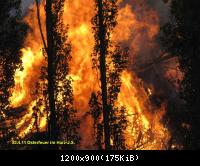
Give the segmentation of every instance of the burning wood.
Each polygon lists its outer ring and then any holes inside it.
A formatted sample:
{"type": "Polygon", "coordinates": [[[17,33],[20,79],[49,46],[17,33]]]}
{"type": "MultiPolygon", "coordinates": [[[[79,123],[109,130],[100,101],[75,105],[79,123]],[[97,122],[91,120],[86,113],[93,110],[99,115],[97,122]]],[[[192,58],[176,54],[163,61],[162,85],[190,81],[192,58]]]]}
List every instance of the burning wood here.
{"type": "MultiPolygon", "coordinates": [[[[30,26],[31,30],[27,36],[24,46],[21,50],[23,55],[21,59],[22,61],[23,70],[17,69],[14,77],[15,85],[12,89],[12,96],[10,97],[11,105],[16,109],[6,114],[16,119],[17,134],[19,138],[23,138],[30,134],[38,132],[47,132],[48,119],[51,114],[47,109],[45,101],[44,93],[36,93],[37,89],[35,84],[40,84],[44,90],[47,82],[41,81],[41,77],[44,77],[44,72],[40,72],[48,65],[44,56],[44,43],[48,40],[44,37],[46,34],[45,30],[41,40],[41,31],[45,29],[45,6],[43,2],[41,4],[33,5],[31,10],[25,16],[24,21],[30,26]],[[40,13],[39,29],[38,26],[38,18],[40,13]],[[36,6],[41,11],[37,13],[36,6]],[[39,100],[43,101],[38,106],[39,100]],[[24,104],[28,107],[23,108],[24,104]],[[36,106],[40,107],[36,110],[36,106]]],[[[69,74],[66,78],[72,80],[72,87],[74,98],[74,106],[77,111],[77,119],[82,119],[79,132],[81,137],[81,141],[77,148],[81,149],[85,149],[89,147],[95,150],[94,141],[92,122],[91,116],[85,116],[89,109],[89,103],[92,92],[99,92],[101,86],[99,81],[100,73],[93,68],[93,60],[91,56],[94,45],[94,36],[92,30],[91,20],[94,16],[94,0],[77,0],[73,1],[65,1],[63,15],[64,25],[69,25],[68,34],[72,47],[71,53],[72,57],[69,65],[70,69],[69,74]]],[[[125,108],[125,113],[128,124],[124,134],[126,147],[128,149],[164,149],[170,137],[170,133],[166,127],[160,122],[166,111],[165,107],[162,103],[155,110],[149,98],[149,93],[154,93],[150,91],[147,92],[141,80],[136,76],[135,72],[142,72],[149,69],[154,65],[161,63],[174,57],[171,54],[163,54],[152,61],[145,64],[141,64],[135,67],[129,66],[134,71],[124,70],[119,77],[121,84],[120,91],[114,105],[118,108],[125,108]]],[[[142,36],[145,35],[151,42],[158,32],[159,26],[157,13],[150,8],[145,11],[143,19],[139,18],[136,11],[128,4],[124,5],[119,8],[117,19],[118,24],[114,30],[110,35],[112,40],[121,43],[131,41],[130,45],[132,53],[130,55],[135,56],[138,52],[140,45],[142,45],[142,36]]],[[[57,96],[57,101],[62,100],[62,94],[57,96]]],[[[134,57],[129,56],[129,61],[133,61],[134,57]]],[[[58,85],[64,89],[62,82],[58,85]]],[[[124,2],[121,0],[118,5],[124,2]]],[[[45,45],[45,50],[49,47],[45,45]]],[[[113,64],[109,64],[111,69],[113,64]]]]}

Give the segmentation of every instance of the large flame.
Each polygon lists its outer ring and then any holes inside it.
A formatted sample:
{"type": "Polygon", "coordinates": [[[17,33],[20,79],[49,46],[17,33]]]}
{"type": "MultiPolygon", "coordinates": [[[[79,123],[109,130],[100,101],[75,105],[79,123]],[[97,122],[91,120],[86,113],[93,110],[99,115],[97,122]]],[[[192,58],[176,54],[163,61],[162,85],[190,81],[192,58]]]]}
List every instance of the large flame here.
{"type": "MultiPolygon", "coordinates": [[[[93,50],[94,42],[94,38],[92,32],[91,18],[94,16],[94,0],[69,0],[65,2],[64,15],[64,23],[70,27],[68,34],[72,45],[72,60],[70,63],[70,75],[73,79],[74,103],[75,108],[78,110],[78,117],[81,121],[80,133],[82,138],[80,148],[93,148],[92,122],[90,117],[84,116],[89,109],[88,105],[91,93],[99,89],[99,83],[98,72],[92,69],[92,65],[91,54],[93,50]]],[[[165,149],[169,136],[168,130],[164,127],[160,121],[165,110],[164,105],[158,110],[153,110],[152,112],[151,104],[148,99],[152,92],[150,88],[147,92],[144,87],[141,80],[139,80],[133,72],[127,70],[122,73],[121,78],[122,82],[121,91],[118,98],[117,103],[120,106],[124,106],[127,110],[127,118],[129,122],[126,132],[126,144],[128,149],[165,149]]],[[[40,75],[40,68],[44,63],[44,59],[42,55],[42,44],[37,21],[35,6],[32,6],[24,21],[28,23],[31,28],[31,30],[27,37],[25,46],[22,50],[23,56],[22,55],[23,70],[17,70],[15,74],[15,86],[12,90],[13,94],[11,98],[10,97],[12,107],[18,107],[23,105],[27,105],[27,112],[17,124],[17,128],[19,131],[19,136],[24,137],[33,127],[33,108],[36,103],[37,96],[32,93],[35,89],[35,85],[40,75]]],[[[119,42],[130,42],[131,51],[130,62],[136,55],[140,46],[142,45],[141,40],[144,30],[150,41],[158,32],[159,27],[158,18],[155,11],[147,10],[142,19],[138,17],[137,13],[132,8],[130,4],[126,4],[120,8],[117,20],[118,24],[113,34],[113,39],[119,42]],[[152,23],[152,17],[154,21],[152,23]]],[[[45,17],[44,7],[42,4],[40,9],[43,32],[45,29],[45,25],[44,27],[45,17]]],[[[45,128],[46,124],[46,118],[43,116],[40,120],[39,127],[41,130],[45,128]]]]}

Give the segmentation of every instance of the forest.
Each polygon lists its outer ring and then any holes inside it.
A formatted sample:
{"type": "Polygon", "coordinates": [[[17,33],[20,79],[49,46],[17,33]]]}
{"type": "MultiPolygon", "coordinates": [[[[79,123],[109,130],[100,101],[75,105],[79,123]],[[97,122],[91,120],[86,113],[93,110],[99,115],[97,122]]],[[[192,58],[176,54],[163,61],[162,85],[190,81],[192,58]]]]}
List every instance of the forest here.
{"type": "Polygon", "coordinates": [[[0,96],[0,150],[32,150],[36,149],[69,150],[200,150],[200,44],[200,6],[197,0],[190,1],[186,0],[26,0],[8,0],[0,2],[0,96]]]}

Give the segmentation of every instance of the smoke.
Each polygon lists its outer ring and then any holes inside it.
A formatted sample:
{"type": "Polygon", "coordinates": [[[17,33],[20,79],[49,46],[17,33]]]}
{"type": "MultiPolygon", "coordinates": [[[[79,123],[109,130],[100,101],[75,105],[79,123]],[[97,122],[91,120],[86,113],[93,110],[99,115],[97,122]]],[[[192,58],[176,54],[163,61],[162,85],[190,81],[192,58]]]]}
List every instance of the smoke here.
{"type": "Polygon", "coordinates": [[[158,12],[160,19],[160,25],[162,25],[167,22],[169,21],[169,3],[165,3],[164,0],[163,1],[161,0],[150,0],[148,1],[150,5],[151,7],[152,5],[152,9],[153,8],[158,12]]]}
{"type": "MultiPolygon", "coordinates": [[[[171,129],[170,130],[176,141],[180,139],[178,135],[179,129],[182,123],[179,119],[180,112],[185,111],[185,102],[180,98],[179,91],[180,87],[178,82],[181,80],[182,74],[178,69],[179,64],[176,58],[169,59],[158,63],[160,57],[164,55],[169,54],[163,51],[158,39],[159,39],[160,30],[163,25],[169,21],[169,17],[170,13],[169,9],[170,1],[155,0],[124,0],[121,4],[121,9],[119,15],[122,17],[117,20],[121,24],[118,28],[117,39],[123,46],[127,46],[129,49],[130,62],[129,66],[129,70],[133,71],[142,81],[147,92],[148,92],[149,88],[153,91],[150,94],[149,99],[151,103],[153,113],[158,113],[160,108],[164,105],[165,109],[167,110],[165,116],[162,117],[162,122],[171,129]],[[152,64],[150,68],[146,68],[149,63],[152,64]],[[142,66],[143,70],[137,70],[142,66]]],[[[134,82],[132,86],[135,86],[134,82]]]]}
{"type": "MultiPolygon", "coordinates": [[[[163,65],[158,64],[151,69],[145,72],[140,73],[134,70],[139,65],[148,63],[153,61],[160,56],[161,52],[161,48],[159,44],[156,40],[158,34],[161,26],[168,22],[169,18],[169,5],[168,1],[160,0],[124,0],[121,4],[121,8],[123,8],[122,12],[124,12],[122,19],[126,22],[126,19],[130,21],[132,18],[133,22],[128,25],[126,30],[122,29],[122,36],[127,31],[131,31],[130,36],[127,37],[127,40],[120,41],[120,34],[118,34],[118,39],[123,45],[128,46],[130,51],[131,61],[130,69],[135,71],[142,80],[148,84],[153,84],[158,92],[159,93],[164,91],[168,96],[163,97],[165,98],[177,98],[178,93],[175,89],[173,84],[166,79],[174,77],[173,72],[171,72],[167,69],[163,67],[163,65]],[[128,15],[124,13],[133,13],[131,12],[126,12],[129,10],[133,10],[136,15],[128,15]],[[126,7],[129,4],[130,8],[126,7]]],[[[28,8],[35,0],[22,0],[22,5],[23,13],[27,13],[26,12],[28,8]]],[[[171,62],[172,68],[176,68],[177,63],[173,61],[171,62]]]]}
{"type": "MultiPolygon", "coordinates": [[[[148,63],[153,62],[156,58],[160,56],[161,52],[160,46],[156,39],[156,38],[159,33],[160,27],[164,24],[169,20],[169,3],[165,3],[168,1],[158,0],[123,0],[120,7],[124,9],[122,11],[124,14],[122,18],[120,18],[126,22],[126,18],[129,22],[132,18],[133,22],[128,25],[126,30],[122,29],[122,36],[127,31],[131,31],[130,36],[128,36],[126,40],[120,41],[120,34],[118,34],[118,40],[124,45],[129,47],[130,54],[132,63],[131,61],[130,69],[136,72],[139,77],[148,85],[150,84],[154,85],[156,93],[162,93],[164,96],[164,98],[178,98],[178,94],[173,85],[166,77],[167,74],[171,73],[166,69],[162,65],[158,64],[151,69],[145,72],[140,73],[134,70],[139,65],[148,63]],[[136,15],[128,15],[124,13],[133,13],[131,12],[126,12],[129,10],[133,10],[136,15]],[[130,8],[126,7],[129,4],[130,8]]],[[[22,0],[22,8],[25,14],[29,6],[34,3],[34,0],[22,0]]],[[[172,68],[178,64],[174,62],[169,62],[172,64],[172,68]]],[[[174,75],[170,77],[175,77],[174,75]]]]}
{"type": "Polygon", "coordinates": [[[165,0],[139,0],[141,1],[135,0],[123,0],[123,1],[122,5],[129,4],[131,4],[133,9],[136,10],[134,9],[143,8],[144,6],[144,4],[148,4],[148,6],[157,12],[159,16],[160,20],[160,25],[162,25],[168,21],[169,19],[169,2],[165,0]]]}
{"type": "MultiPolygon", "coordinates": [[[[131,63],[129,67],[142,81],[147,90],[150,86],[153,92],[149,98],[153,107],[153,111],[156,112],[164,104],[167,111],[165,115],[162,120],[163,124],[167,125],[175,142],[178,145],[182,138],[181,135],[183,121],[181,119],[182,113],[186,111],[185,101],[181,99],[180,94],[180,82],[182,79],[183,75],[178,68],[179,68],[179,63],[177,58],[173,58],[166,60],[161,63],[158,63],[160,57],[164,54],[170,54],[162,51],[162,47],[159,42],[160,29],[163,25],[169,21],[170,11],[170,0],[124,0],[121,5],[121,9],[129,4],[136,15],[133,17],[135,24],[127,26],[131,32],[131,37],[130,35],[127,41],[121,41],[123,45],[128,46],[130,54],[131,60],[130,58],[131,63]],[[149,63],[153,65],[149,69],[141,71],[137,70],[140,65],[143,68],[147,67],[149,63]]],[[[125,19],[132,16],[126,16],[122,19],[125,19]]],[[[126,29],[122,29],[123,33],[127,31],[126,29]]]]}
{"type": "Polygon", "coordinates": [[[25,14],[30,5],[34,3],[35,0],[22,0],[22,13],[25,14]]]}
{"type": "MultiPolygon", "coordinates": [[[[160,19],[160,21],[161,25],[162,25],[168,21],[169,17],[169,6],[168,4],[170,3],[165,3],[165,1],[163,0],[145,0],[152,8],[158,12],[160,19]]],[[[34,0],[22,0],[22,10],[24,13],[33,2],[34,4],[34,0]]],[[[135,4],[135,1],[137,0],[124,0],[123,3],[123,4],[127,4],[128,3],[133,5],[133,9],[135,4]]],[[[142,4],[144,0],[141,0],[140,3],[141,4],[142,4]]],[[[137,4],[139,4],[138,1],[137,4]]]]}
{"type": "Polygon", "coordinates": [[[136,15],[132,16],[124,16],[123,20],[127,17],[132,17],[135,23],[129,26],[131,33],[127,41],[121,41],[123,45],[128,46],[131,58],[131,63],[129,66],[130,70],[133,70],[143,81],[148,87],[151,85],[153,86],[155,96],[152,97],[152,101],[159,107],[163,102],[167,102],[167,106],[170,103],[177,103],[174,105],[182,104],[183,100],[180,100],[179,94],[179,90],[178,81],[181,80],[181,74],[178,68],[178,62],[176,58],[171,59],[163,62],[164,63],[156,63],[157,60],[163,55],[163,51],[158,41],[158,37],[160,32],[160,28],[169,21],[169,1],[157,0],[124,0],[121,4],[121,8],[125,8],[127,5],[131,6],[131,10],[133,10],[136,15]],[[153,64],[150,69],[145,70],[146,66],[149,64],[153,64]],[[145,71],[136,70],[142,65],[145,71]]]}
{"type": "MultiPolygon", "coordinates": [[[[166,74],[170,72],[161,64],[154,65],[151,69],[144,72],[137,72],[134,68],[138,65],[145,64],[151,62],[155,59],[160,56],[161,52],[161,48],[159,44],[156,40],[158,34],[161,26],[169,20],[169,6],[161,0],[123,0],[123,2],[121,5],[120,15],[121,17],[119,21],[124,28],[118,27],[116,39],[124,45],[129,47],[131,60],[131,64],[129,66],[130,70],[134,71],[142,80],[146,84],[147,88],[151,85],[153,86],[153,94],[156,94],[151,97],[152,103],[154,103],[156,107],[160,107],[163,102],[168,101],[167,106],[171,101],[178,102],[178,92],[174,86],[174,84],[170,82],[166,74]],[[127,32],[127,36],[125,35],[127,32]]],[[[81,41],[88,37],[87,32],[87,26],[84,24],[81,27],[81,35],[77,35],[81,38],[76,38],[72,41],[73,46],[77,46],[80,41],[79,45],[83,45],[83,51],[79,47],[74,55],[76,58],[77,62],[83,62],[82,57],[86,60],[85,56],[80,56],[83,52],[85,55],[85,49],[86,47],[86,52],[90,52],[92,44],[85,43],[81,41]],[[77,54],[79,56],[75,56],[77,54]],[[78,59],[79,57],[80,61],[78,59]]],[[[70,22],[71,28],[77,29],[76,25],[84,15],[90,18],[86,18],[89,24],[91,18],[91,14],[87,15],[86,13],[82,12],[74,14],[74,10],[68,12],[73,14],[73,15],[66,19],[64,19],[70,22]]],[[[28,8],[35,0],[23,0],[22,7],[25,14],[28,8]]],[[[90,133],[85,133],[88,138],[81,142],[86,145],[90,133]]],[[[173,67],[177,65],[176,61],[169,62],[173,67]]],[[[87,131],[86,130],[90,125],[82,126],[83,131],[87,131]]],[[[84,92],[84,98],[86,97],[86,93],[84,91],[84,86],[79,90],[84,92]]],[[[77,69],[76,64],[74,69],[75,73],[76,75],[77,69]]],[[[72,33],[77,37],[76,33],[80,31],[76,31],[72,33]]],[[[90,11],[92,8],[88,7],[87,11],[90,11]]],[[[29,21],[34,22],[32,17],[29,21]]],[[[81,65],[84,66],[92,66],[90,65],[81,65]]],[[[172,74],[172,78],[176,76],[172,74]]],[[[84,79],[88,80],[88,77],[84,79]]],[[[78,101],[80,102],[80,97],[78,101]]],[[[84,19],[83,23],[85,23],[84,19]]],[[[89,102],[85,102],[86,104],[89,102]]]]}

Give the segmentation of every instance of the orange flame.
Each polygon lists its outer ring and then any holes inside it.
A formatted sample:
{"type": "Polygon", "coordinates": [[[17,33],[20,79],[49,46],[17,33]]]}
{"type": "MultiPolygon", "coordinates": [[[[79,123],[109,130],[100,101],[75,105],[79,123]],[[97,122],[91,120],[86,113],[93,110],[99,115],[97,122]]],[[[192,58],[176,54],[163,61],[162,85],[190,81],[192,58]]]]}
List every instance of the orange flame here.
{"type": "MultiPolygon", "coordinates": [[[[70,75],[73,79],[74,103],[75,108],[78,110],[78,118],[82,119],[80,132],[82,138],[80,148],[93,148],[93,142],[88,140],[93,140],[92,131],[92,123],[91,119],[84,116],[89,109],[88,104],[92,92],[99,90],[99,80],[97,72],[92,67],[91,52],[92,54],[94,43],[94,39],[92,31],[91,19],[94,15],[94,0],[68,0],[65,5],[64,12],[64,23],[70,26],[68,35],[72,45],[72,60],[70,63],[70,75]]],[[[126,132],[126,144],[128,149],[164,149],[170,136],[168,130],[162,125],[160,121],[165,110],[164,106],[159,110],[154,110],[158,113],[151,113],[151,105],[148,99],[148,94],[142,86],[142,81],[138,79],[133,72],[128,70],[123,72],[121,76],[122,84],[118,99],[116,105],[123,106],[127,109],[127,118],[129,122],[126,132]]],[[[19,136],[24,137],[33,127],[33,122],[31,118],[33,115],[33,108],[36,103],[36,97],[32,93],[38,80],[40,73],[40,68],[44,62],[41,49],[43,47],[38,27],[35,6],[33,6],[24,20],[30,25],[31,31],[27,37],[25,46],[22,50],[23,55],[22,60],[24,69],[22,71],[17,70],[15,74],[15,86],[12,90],[13,94],[10,99],[12,108],[28,104],[27,114],[17,123],[17,129],[19,129],[19,136]]],[[[140,40],[142,36],[142,29],[148,29],[147,34],[150,41],[157,34],[159,29],[158,18],[155,11],[146,11],[145,19],[141,20],[137,18],[137,13],[132,9],[130,4],[126,4],[124,7],[120,8],[118,16],[118,24],[113,34],[113,39],[119,42],[128,41],[132,38],[131,47],[132,55],[136,55],[138,51],[138,47],[141,45],[140,40]],[[148,17],[153,18],[155,22],[149,22],[148,17]]],[[[44,130],[46,123],[46,117],[42,117],[40,120],[40,126],[41,130],[44,130]]],[[[44,24],[45,16],[44,7],[42,4],[40,10],[42,23],[44,24]]],[[[42,113],[44,108],[40,108],[42,113]]],[[[43,30],[45,29],[43,24],[43,30]]]]}

